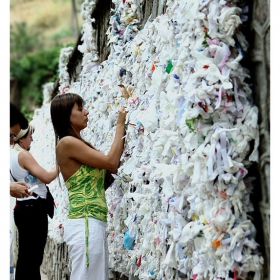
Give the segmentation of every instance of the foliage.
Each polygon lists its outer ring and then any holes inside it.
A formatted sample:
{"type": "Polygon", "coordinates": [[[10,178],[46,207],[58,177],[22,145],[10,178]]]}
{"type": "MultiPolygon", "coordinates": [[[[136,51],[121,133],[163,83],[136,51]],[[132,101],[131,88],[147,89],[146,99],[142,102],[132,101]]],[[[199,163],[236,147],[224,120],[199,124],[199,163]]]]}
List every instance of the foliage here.
{"type": "Polygon", "coordinates": [[[35,29],[29,28],[25,22],[20,22],[22,23],[15,23],[10,29],[10,50],[11,58],[18,59],[22,58],[22,57],[28,53],[38,50],[42,48],[42,42],[43,38],[39,31],[35,29]]]}
{"type": "Polygon", "coordinates": [[[64,27],[63,29],[62,27],[59,31],[52,34],[51,34],[50,38],[52,41],[54,46],[55,44],[56,46],[60,44],[60,41],[63,41],[64,38],[71,38],[69,37],[73,36],[72,31],[70,27],[64,27]]]}
{"type": "MultiPolygon", "coordinates": [[[[42,86],[48,82],[54,82],[58,76],[58,65],[60,50],[63,46],[58,43],[54,46],[44,48],[43,43],[43,37],[39,32],[27,27],[26,23],[16,23],[11,30],[10,45],[11,54],[10,65],[10,76],[18,79],[20,90],[20,103],[22,111],[28,120],[32,119],[33,112],[35,108],[41,106],[43,101],[42,86]]],[[[70,46],[74,44],[66,44],[70,46]]]]}
{"type": "MultiPolygon", "coordinates": [[[[30,120],[34,110],[42,105],[43,97],[43,90],[42,86],[46,83],[56,81],[58,74],[58,64],[60,49],[73,44],[76,39],[73,35],[70,27],[71,11],[71,2],[68,0],[47,0],[43,1],[35,0],[10,0],[10,76],[16,78],[19,82],[18,95],[20,107],[25,116],[30,120]],[[20,18],[22,22],[17,22],[20,18]]],[[[75,0],[76,2],[81,0],[75,0]]]]}
{"type": "MultiPolygon", "coordinates": [[[[41,105],[43,100],[42,89],[42,85],[48,82],[54,82],[58,75],[58,63],[60,50],[61,46],[57,47],[53,47],[46,50],[39,51],[35,53],[26,55],[26,56],[18,60],[11,60],[10,69],[10,75],[18,79],[20,84],[21,92],[21,104],[27,107],[27,104],[32,105],[36,107],[41,105]]],[[[31,108],[27,108],[30,110],[31,108]]]]}
{"type": "Polygon", "coordinates": [[[29,123],[33,118],[33,111],[32,111],[28,108],[26,104],[25,104],[21,107],[21,111],[25,117],[28,121],[29,123]]]}

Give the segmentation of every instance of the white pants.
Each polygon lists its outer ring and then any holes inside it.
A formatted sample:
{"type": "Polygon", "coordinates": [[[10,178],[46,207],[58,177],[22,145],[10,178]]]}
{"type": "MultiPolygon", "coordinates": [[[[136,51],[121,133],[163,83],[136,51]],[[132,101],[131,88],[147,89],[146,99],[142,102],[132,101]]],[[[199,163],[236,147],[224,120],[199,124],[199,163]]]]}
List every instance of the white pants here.
{"type": "Polygon", "coordinates": [[[89,232],[89,250],[89,267],[86,267],[85,226],[85,218],[72,219],[68,219],[64,227],[64,239],[68,246],[71,263],[72,267],[71,271],[70,280],[108,280],[108,261],[109,257],[106,230],[107,223],[90,217],[88,218],[89,232]]]}

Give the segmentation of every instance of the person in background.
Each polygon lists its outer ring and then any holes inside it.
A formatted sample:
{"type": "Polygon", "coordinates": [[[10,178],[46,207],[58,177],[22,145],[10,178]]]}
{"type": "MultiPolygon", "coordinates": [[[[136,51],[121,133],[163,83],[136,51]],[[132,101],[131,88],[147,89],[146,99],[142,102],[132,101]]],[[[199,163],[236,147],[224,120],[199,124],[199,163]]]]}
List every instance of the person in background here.
{"type": "MultiPolygon", "coordinates": [[[[24,116],[17,108],[14,104],[10,103],[10,145],[12,145],[16,136],[20,131],[22,129],[26,129],[28,126],[28,122],[26,118],[24,116]]],[[[31,195],[28,191],[29,187],[27,183],[23,181],[19,181],[21,182],[11,182],[10,185],[10,194],[12,197],[19,198],[27,197],[31,195]]]]}
{"type": "Polygon", "coordinates": [[[28,181],[30,187],[37,186],[37,187],[29,197],[17,198],[16,204],[14,210],[14,218],[15,224],[18,230],[18,240],[19,244],[18,251],[18,258],[16,266],[15,280],[41,280],[40,269],[43,259],[44,249],[46,242],[48,230],[48,220],[46,206],[46,201],[47,189],[45,184],[47,184],[54,180],[57,176],[57,169],[55,166],[52,170],[47,171],[40,166],[29,151],[32,140],[32,134],[34,130],[32,126],[28,125],[27,129],[21,129],[19,133],[13,138],[14,143],[10,151],[10,175],[14,181],[28,181]]]}
{"type": "Polygon", "coordinates": [[[51,117],[56,137],[56,158],[62,175],[68,190],[69,202],[69,210],[68,219],[64,226],[64,237],[69,249],[70,258],[72,262],[71,280],[90,280],[88,279],[108,280],[108,248],[106,232],[108,210],[105,197],[104,182],[105,175],[107,170],[114,174],[118,168],[123,149],[124,141],[126,113],[124,106],[119,111],[115,135],[111,148],[108,154],[106,155],[98,151],[81,137],[80,132],[87,127],[88,117],[89,112],[83,107],[83,100],[79,95],[71,93],[67,93],[58,95],[51,101],[51,117]]]}
{"type": "MultiPolygon", "coordinates": [[[[28,121],[16,106],[10,102],[10,145],[14,144],[14,140],[13,140],[20,131],[22,127],[23,129],[28,127],[28,121]]],[[[31,193],[28,192],[29,186],[26,182],[22,181],[18,182],[11,182],[10,185],[10,196],[17,198],[27,197],[33,194],[31,193]]],[[[13,247],[13,241],[12,232],[10,229],[10,280],[14,280],[14,268],[13,247]]]]}

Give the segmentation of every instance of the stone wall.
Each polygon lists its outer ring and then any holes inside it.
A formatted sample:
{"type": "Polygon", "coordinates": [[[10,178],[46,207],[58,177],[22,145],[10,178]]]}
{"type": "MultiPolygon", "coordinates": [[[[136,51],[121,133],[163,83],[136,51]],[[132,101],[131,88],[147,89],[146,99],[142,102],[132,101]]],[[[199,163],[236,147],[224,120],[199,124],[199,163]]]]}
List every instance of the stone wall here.
{"type": "Polygon", "coordinates": [[[69,280],[70,278],[70,266],[68,254],[68,249],[65,243],[61,243],[61,244],[55,242],[50,238],[48,236],[47,242],[45,247],[43,265],[42,263],[41,269],[47,276],[47,280],[69,280]]]}
{"type": "Polygon", "coordinates": [[[252,42],[250,60],[252,64],[252,82],[255,103],[259,109],[260,146],[259,151],[260,156],[259,161],[258,170],[260,178],[260,184],[261,200],[259,204],[259,208],[262,216],[263,235],[264,241],[265,252],[264,256],[266,257],[265,264],[267,279],[270,279],[270,12],[270,0],[256,0],[253,5],[252,16],[250,27],[253,35],[252,42]]]}

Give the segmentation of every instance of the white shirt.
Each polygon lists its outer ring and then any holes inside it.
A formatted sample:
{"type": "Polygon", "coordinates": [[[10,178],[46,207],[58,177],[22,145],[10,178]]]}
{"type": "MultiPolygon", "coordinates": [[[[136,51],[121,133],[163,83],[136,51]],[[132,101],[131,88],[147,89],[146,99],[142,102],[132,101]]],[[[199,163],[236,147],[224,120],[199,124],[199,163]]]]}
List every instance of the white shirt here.
{"type": "MultiPolygon", "coordinates": [[[[30,174],[29,171],[21,167],[18,161],[18,156],[21,151],[16,151],[18,150],[11,149],[10,152],[10,170],[12,174],[12,177],[10,173],[10,182],[14,182],[13,176],[17,181],[25,181],[25,178],[30,174]]],[[[43,198],[46,198],[47,193],[47,189],[45,183],[41,182],[37,177],[37,180],[31,183],[27,183],[31,187],[38,185],[39,189],[38,187],[34,192],[39,196],[43,198]]],[[[17,198],[18,201],[21,201],[31,199],[37,199],[38,197],[35,198],[34,196],[28,196],[30,197],[22,198],[17,198]]]]}

